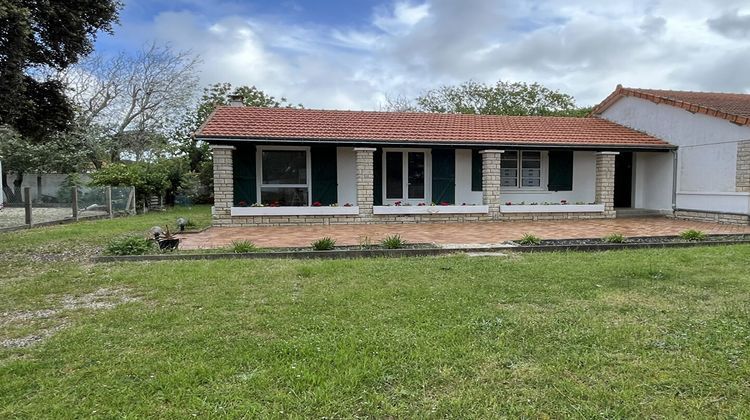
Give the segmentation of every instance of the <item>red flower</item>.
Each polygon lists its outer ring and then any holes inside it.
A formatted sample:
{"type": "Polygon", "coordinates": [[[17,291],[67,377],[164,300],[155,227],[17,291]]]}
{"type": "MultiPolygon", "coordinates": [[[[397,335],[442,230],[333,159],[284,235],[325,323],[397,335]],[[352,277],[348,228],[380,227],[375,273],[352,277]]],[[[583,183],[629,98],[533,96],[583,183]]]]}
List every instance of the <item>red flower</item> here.
{"type": "Polygon", "coordinates": [[[245,207],[247,206],[247,202],[243,200],[240,200],[242,201],[238,201],[240,202],[238,203],[240,207],[245,207]]]}
{"type": "Polygon", "coordinates": [[[444,202],[440,202],[441,207],[442,206],[446,206],[451,204],[448,202],[442,201],[444,202]]]}
{"type": "Polygon", "coordinates": [[[317,207],[321,206],[321,203],[318,201],[315,202],[314,203],[313,201],[312,206],[317,207]]]}
{"type": "Polygon", "coordinates": [[[561,200],[560,203],[564,205],[567,204],[567,200],[561,200]]]}
{"type": "Polygon", "coordinates": [[[396,206],[400,206],[401,205],[401,201],[398,201],[394,202],[395,207],[396,206]]]}
{"type": "Polygon", "coordinates": [[[513,203],[509,202],[504,203],[509,206],[512,205],[512,204],[513,203]]]}
{"type": "Polygon", "coordinates": [[[348,203],[346,203],[345,202],[344,207],[352,207],[352,204],[348,203]]]}
{"type": "Polygon", "coordinates": [[[419,203],[418,206],[426,206],[426,203],[422,202],[423,203],[419,203]]]}

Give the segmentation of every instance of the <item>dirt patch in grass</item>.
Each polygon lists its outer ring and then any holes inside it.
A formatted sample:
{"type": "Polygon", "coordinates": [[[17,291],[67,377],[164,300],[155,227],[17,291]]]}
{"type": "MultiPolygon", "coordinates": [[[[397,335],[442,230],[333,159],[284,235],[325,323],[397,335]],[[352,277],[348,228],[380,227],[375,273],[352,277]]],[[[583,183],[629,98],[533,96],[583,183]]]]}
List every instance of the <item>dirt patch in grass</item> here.
{"type": "Polygon", "coordinates": [[[0,315],[0,348],[21,348],[35,345],[49,338],[72,323],[69,317],[70,311],[89,310],[95,311],[112,309],[122,304],[140,301],[139,297],[133,295],[130,289],[123,288],[101,288],[92,292],[81,295],[65,295],[56,299],[56,303],[53,307],[39,310],[8,312],[0,315]],[[13,337],[14,332],[23,331],[24,335],[13,337]],[[32,332],[28,333],[29,328],[32,332]]]}

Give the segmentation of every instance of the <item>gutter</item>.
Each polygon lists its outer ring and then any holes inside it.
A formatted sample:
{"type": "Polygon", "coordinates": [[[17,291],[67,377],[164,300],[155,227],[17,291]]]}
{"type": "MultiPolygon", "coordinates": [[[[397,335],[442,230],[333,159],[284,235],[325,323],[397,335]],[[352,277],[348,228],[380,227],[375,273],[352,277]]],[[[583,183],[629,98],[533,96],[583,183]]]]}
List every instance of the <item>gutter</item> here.
{"type": "Polygon", "coordinates": [[[275,143],[288,144],[308,144],[312,143],[321,144],[349,145],[398,146],[462,147],[470,148],[489,147],[501,147],[511,149],[521,148],[528,149],[565,149],[592,150],[596,151],[603,150],[644,151],[670,151],[678,147],[670,144],[654,146],[618,145],[596,144],[568,144],[562,143],[558,144],[542,143],[474,142],[451,142],[447,141],[437,142],[426,142],[379,140],[351,140],[329,139],[296,139],[233,137],[202,137],[196,136],[195,139],[212,143],[260,143],[271,144],[275,143]]]}
{"type": "Polygon", "coordinates": [[[673,156],[673,172],[672,195],[672,208],[673,212],[677,210],[677,188],[678,166],[678,153],[677,149],[673,149],[671,152],[673,156]]]}

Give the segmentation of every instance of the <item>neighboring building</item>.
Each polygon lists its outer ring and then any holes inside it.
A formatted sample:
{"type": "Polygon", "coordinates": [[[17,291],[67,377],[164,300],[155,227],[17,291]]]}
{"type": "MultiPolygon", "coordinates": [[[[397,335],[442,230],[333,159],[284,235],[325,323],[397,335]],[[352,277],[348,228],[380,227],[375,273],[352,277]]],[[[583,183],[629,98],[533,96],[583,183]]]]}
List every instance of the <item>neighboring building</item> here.
{"type": "MultiPolygon", "coordinates": [[[[632,201],[634,207],[669,208],[668,201],[674,201],[675,217],[748,224],[750,212],[750,94],[689,92],[627,88],[619,87],[593,110],[594,115],[660,138],[678,147],[674,170],[670,170],[666,161],[659,157],[634,156],[631,162],[634,182],[632,201]],[[673,172],[677,175],[675,185],[671,185],[673,172]],[[674,196],[668,199],[667,191],[673,192],[674,196]],[[655,187],[643,190],[643,184],[655,187]]],[[[619,164],[615,171],[625,174],[628,169],[619,164]]]]}
{"type": "Polygon", "coordinates": [[[750,171],[739,157],[748,152],[737,153],[737,140],[750,138],[747,118],[730,121],[713,117],[707,126],[727,124],[738,132],[722,137],[725,151],[701,157],[681,148],[693,145],[697,127],[681,128],[690,119],[672,115],[678,111],[695,116],[675,107],[656,113],[673,122],[660,121],[655,112],[639,117],[642,105],[628,105],[631,99],[664,108],[648,100],[632,98],[619,88],[587,118],[492,116],[446,114],[251,108],[237,105],[217,108],[195,136],[210,143],[214,154],[214,226],[239,226],[353,223],[396,223],[544,219],[608,218],[617,216],[616,209],[637,209],[653,214],[675,214],[682,217],[700,217],[729,222],[747,223],[750,188],[745,187],[750,171]],[[726,192],[732,203],[718,205],[719,200],[708,200],[710,206],[699,206],[695,198],[726,192]],[[694,164],[703,175],[696,177],[690,166],[694,164]],[[672,181],[678,169],[677,185],[672,181]]]}

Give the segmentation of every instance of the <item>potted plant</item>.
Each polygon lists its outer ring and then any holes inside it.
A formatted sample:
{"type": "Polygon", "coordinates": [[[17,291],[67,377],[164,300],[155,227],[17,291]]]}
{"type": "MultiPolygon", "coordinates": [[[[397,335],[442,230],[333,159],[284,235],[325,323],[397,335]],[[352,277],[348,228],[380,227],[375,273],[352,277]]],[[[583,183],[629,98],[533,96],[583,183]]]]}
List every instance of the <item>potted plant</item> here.
{"type": "Polygon", "coordinates": [[[167,225],[157,240],[160,250],[167,250],[172,251],[178,249],[180,239],[175,237],[170,231],[168,225],[167,225]]]}

